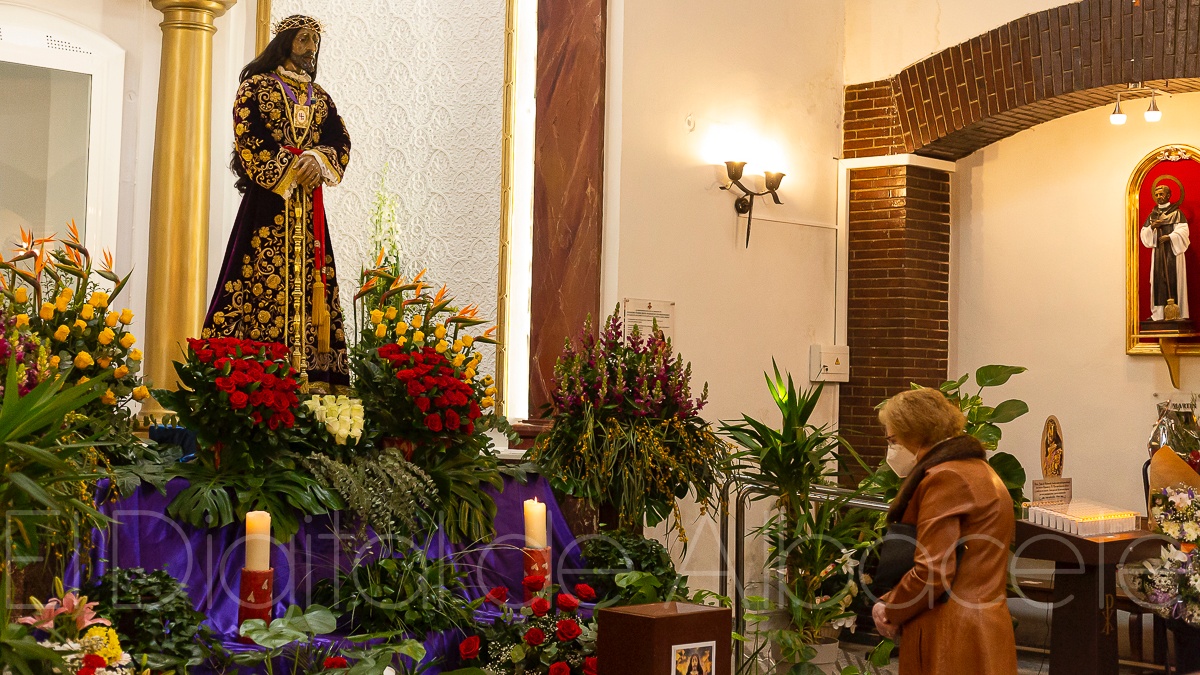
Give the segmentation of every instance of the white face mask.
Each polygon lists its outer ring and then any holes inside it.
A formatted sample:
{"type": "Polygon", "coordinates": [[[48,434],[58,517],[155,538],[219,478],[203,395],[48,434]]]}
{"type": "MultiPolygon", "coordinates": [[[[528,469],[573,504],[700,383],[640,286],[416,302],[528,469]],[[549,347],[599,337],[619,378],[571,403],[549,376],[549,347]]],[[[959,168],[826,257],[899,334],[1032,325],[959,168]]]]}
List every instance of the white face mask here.
{"type": "Polygon", "coordinates": [[[916,455],[903,446],[892,442],[888,447],[886,462],[891,469],[901,478],[905,478],[912,470],[918,461],[916,455]]]}

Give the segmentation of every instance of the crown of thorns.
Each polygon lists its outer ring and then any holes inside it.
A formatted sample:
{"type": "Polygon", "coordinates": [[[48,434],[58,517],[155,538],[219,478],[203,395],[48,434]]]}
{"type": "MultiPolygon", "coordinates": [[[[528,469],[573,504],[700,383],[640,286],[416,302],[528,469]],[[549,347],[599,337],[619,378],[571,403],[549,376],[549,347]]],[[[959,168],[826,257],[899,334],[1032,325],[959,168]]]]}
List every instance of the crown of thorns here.
{"type": "Polygon", "coordinates": [[[294,29],[306,28],[316,32],[319,36],[322,32],[322,24],[314,18],[302,15],[293,15],[282,19],[276,23],[272,31],[275,36],[282,32],[294,29]]]}

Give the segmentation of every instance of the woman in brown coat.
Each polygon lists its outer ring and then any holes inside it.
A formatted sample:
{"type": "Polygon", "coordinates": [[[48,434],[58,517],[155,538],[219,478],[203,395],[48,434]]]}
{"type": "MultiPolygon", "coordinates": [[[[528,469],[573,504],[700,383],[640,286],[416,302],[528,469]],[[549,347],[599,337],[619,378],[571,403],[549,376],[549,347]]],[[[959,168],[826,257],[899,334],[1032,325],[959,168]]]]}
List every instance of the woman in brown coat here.
{"type": "Polygon", "coordinates": [[[1006,602],[1009,547],[1014,535],[1013,503],[1007,490],[986,461],[985,449],[975,438],[963,434],[965,420],[961,412],[938,391],[928,388],[903,392],[889,400],[878,413],[889,440],[889,463],[906,477],[888,515],[889,521],[915,525],[917,542],[913,568],[872,608],[877,630],[886,637],[900,636],[900,675],[1016,675],[1017,663],[1013,626],[1006,602]]]}

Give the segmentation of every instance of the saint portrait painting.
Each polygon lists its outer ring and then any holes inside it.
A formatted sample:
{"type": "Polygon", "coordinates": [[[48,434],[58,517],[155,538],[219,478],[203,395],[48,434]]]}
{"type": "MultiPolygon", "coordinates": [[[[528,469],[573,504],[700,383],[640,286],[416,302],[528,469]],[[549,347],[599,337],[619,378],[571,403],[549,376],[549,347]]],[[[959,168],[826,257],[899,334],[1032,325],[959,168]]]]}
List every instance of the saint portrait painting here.
{"type": "MultiPolygon", "coordinates": [[[[1190,243],[1193,218],[1200,218],[1200,150],[1183,145],[1172,145],[1156,149],[1147,155],[1135,169],[1129,180],[1126,199],[1128,248],[1127,297],[1128,353],[1158,353],[1162,337],[1190,340],[1200,331],[1194,303],[1200,300],[1200,270],[1197,252],[1190,243]]],[[[1188,346],[1200,354],[1200,340],[1188,346]]],[[[1188,351],[1181,342],[1180,352],[1188,351]]]]}

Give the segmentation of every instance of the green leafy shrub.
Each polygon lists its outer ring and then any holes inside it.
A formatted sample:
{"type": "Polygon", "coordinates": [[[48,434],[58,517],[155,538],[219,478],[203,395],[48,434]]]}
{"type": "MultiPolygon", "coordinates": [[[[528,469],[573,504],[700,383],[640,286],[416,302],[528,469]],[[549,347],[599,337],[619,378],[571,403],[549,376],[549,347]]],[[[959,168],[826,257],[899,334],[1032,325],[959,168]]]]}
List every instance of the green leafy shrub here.
{"type": "Polygon", "coordinates": [[[617,532],[589,539],[582,544],[581,551],[591,571],[586,576],[589,584],[593,586],[599,598],[608,603],[617,605],[640,604],[684,598],[688,596],[687,577],[678,574],[667,549],[660,543],[636,533],[617,532]]]}
{"type": "Polygon", "coordinates": [[[148,572],[140,568],[111,568],[83,590],[87,596],[98,603],[97,613],[111,620],[123,646],[139,665],[144,657],[146,666],[155,671],[170,670],[183,671],[204,661],[204,642],[213,643],[216,639],[210,629],[202,624],[206,615],[195,610],[185,588],[165,570],[148,572]]]}
{"type": "Polygon", "coordinates": [[[370,562],[359,561],[348,571],[339,573],[335,579],[320,581],[314,592],[317,600],[343,615],[346,628],[362,638],[393,638],[408,634],[422,639],[427,633],[470,626],[480,601],[471,601],[466,598],[465,574],[456,569],[451,561],[444,559],[429,559],[420,549],[411,549],[403,558],[385,558],[370,562]]]}

